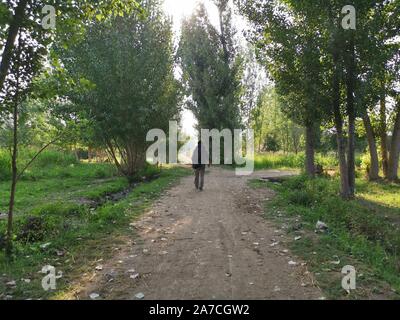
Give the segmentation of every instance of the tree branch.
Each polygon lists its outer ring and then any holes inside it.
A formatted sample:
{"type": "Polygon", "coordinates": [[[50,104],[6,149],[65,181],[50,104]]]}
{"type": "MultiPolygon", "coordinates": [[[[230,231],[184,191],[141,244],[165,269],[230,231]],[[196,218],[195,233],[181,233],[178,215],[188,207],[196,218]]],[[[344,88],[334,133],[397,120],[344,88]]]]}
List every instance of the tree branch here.
{"type": "Polygon", "coordinates": [[[60,139],[64,134],[65,133],[62,133],[54,139],[41,148],[31,160],[29,161],[18,175],[17,180],[19,180],[22,176],[24,173],[36,159],[39,155],[51,145],[60,139]]]}

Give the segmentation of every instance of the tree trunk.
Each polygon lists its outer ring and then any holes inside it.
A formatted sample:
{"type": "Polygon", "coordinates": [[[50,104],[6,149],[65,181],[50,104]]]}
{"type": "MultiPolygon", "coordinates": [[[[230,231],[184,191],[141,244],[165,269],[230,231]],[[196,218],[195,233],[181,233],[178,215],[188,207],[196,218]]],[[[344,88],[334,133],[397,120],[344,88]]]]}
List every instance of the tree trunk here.
{"type": "Polygon", "coordinates": [[[349,124],[348,133],[348,159],[347,157],[348,165],[348,173],[349,185],[350,197],[355,197],[355,134],[355,130],[356,112],[354,103],[355,83],[355,54],[354,37],[353,33],[349,45],[349,59],[347,71],[347,108],[349,124]]]}
{"type": "Polygon", "coordinates": [[[9,26],[7,38],[2,57],[0,65],[0,90],[4,89],[3,88],[4,82],[7,76],[10,67],[11,61],[12,56],[16,38],[24,17],[24,12],[27,5],[28,0],[20,0],[15,10],[15,13],[9,26]]]}
{"type": "Polygon", "coordinates": [[[15,195],[17,180],[17,167],[18,145],[18,99],[17,97],[13,107],[13,140],[12,163],[12,180],[10,194],[9,207],[8,216],[7,235],[6,252],[9,257],[12,252],[13,225],[13,215],[14,211],[15,195]]]}
{"type": "Polygon", "coordinates": [[[397,114],[396,115],[394,127],[391,144],[390,153],[388,172],[388,179],[391,181],[397,181],[398,179],[398,174],[400,154],[400,98],[396,106],[396,110],[397,114]]]}
{"type": "Polygon", "coordinates": [[[339,60],[339,56],[337,52],[333,52],[333,57],[334,71],[333,78],[333,82],[332,86],[333,90],[333,96],[332,107],[334,115],[334,119],[337,132],[337,136],[338,154],[340,169],[341,187],[341,196],[345,199],[349,199],[350,195],[348,171],[346,156],[346,143],[345,138],[343,132],[343,121],[340,108],[340,82],[339,65],[338,67],[339,60]]]}
{"type": "Polygon", "coordinates": [[[370,181],[378,180],[379,178],[379,160],[375,135],[369,116],[367,111],[363,117],[363,121],[367,136],[368,144],[369,145],[370,161],[371,163],[369,168],[368,169],[368,177],[370,181]]]}
{"type": "Polygon", "coordinates": [[[387,133],[386,112],[386,100],[385,87],[383,83],[382,87],[382,91],[380,105],[380,134],[381,152],[381,156],[382,168],[385,179],[388,177],[388,156],[387,137],[387,133]]]}
{"type": "Polygon", "coordinates": [[[305,166],[306,168],[306,172],[308,176],[313,177],[315,176],[315,137],[314,126],[311,124],[306,127],[306,162],[305,166]]]}
{"type": "Polygon", "coordinates": [[[224,22],[223,18],[223,14],[226,9],[227,1],[223,0],[218,3],[219,16],[220,30],[221,32],[220,37],[223,49],[224,56],[224,60],[228,65],[229,61],[229,54],[228,50],[226,37],[225,30],[224,22]]]}

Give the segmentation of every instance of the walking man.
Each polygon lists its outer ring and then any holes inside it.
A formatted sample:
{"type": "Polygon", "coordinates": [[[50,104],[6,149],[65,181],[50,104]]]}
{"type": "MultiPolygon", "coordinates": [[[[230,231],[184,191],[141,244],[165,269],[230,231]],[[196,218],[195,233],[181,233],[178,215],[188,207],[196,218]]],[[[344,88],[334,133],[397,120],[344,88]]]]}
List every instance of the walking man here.
{"type": "Polygon", "coordinates": [[[197,190],[203,191],[204,185],[204,179],[205,173],[206,161],[208,161],[208,154],[203,145],[201,141],[199,141],[197,146],[193,154],[192,159],[192,166],[195,171],[195,186],[197,190]]]}

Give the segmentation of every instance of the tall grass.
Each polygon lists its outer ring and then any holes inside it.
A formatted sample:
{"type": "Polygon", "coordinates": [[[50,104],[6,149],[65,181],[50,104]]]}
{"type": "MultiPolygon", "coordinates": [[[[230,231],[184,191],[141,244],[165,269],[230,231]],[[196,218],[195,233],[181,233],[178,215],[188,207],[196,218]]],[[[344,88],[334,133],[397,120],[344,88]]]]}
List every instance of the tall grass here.
{"type": "MultiPolygon", "coordinates": [[[[112,177],[117,175],[117,171],[113,165],[102,163],[89,164],[81,163],[73,153],[54,150],[46,150],[40,154],[26,171],[21,180],[35,180],[43,178],[70,178],[74,177],[89,178],[105,178],[112,177]]],[[[0,149],[0,181],[8,181],[11,177],[11,157],[9,152],[4,149],[0,149]]],[[[20,171],[35,155],[37,150],[27,149],[23,149],[19,152],[18,165],[20,171]]]]}
{"type": "MultiPolygon", "coordinates": [[[[278,153],[269,153],[257,154],[255,157],[255,169],[259,170],[262,169],[300,169],[304,168],[305,156],[304,152],[296,154],[292,153],[288,154],[278,153]]],[[[330,153],[326,154],[316,154],[315,159],[316,164],[320,165],[324,168],[334,168],[338,167],[339,163],[335,153],[330,153]]],[[[356,155],[356,162],[357,166],[361,166],[361,155],[356,155]]]]}

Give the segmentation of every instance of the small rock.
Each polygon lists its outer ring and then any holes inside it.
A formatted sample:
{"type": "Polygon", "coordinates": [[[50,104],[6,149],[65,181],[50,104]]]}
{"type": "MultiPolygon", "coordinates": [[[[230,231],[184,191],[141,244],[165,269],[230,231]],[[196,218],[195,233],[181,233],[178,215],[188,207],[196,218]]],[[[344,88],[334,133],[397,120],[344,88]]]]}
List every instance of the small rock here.
{"type": "Polygon", "coordinates": [[[279,286],[275,286],[274,288],[274,292],[280,292],[281,290],[279,286]]]}
{"type": "Polygon", "coordinates": [[[95,270],[99,271],[103,270],[103,266],[101,265],[99,265],[95,267],[95,270]]]}
{"type": "Polygon", "coordinates": [[[323,223],[325,222],[319,221],[316,224],[316,232],[324,232],[328,231],[328,228],[327,224],[323,223]]]}
{"type": "Polygon", "coordinates": [[[41,250],[42,249],[45,249],[51,245],[51,242],[47,243],[40,245],[41,250]]]}
{"type": "Polygon", "coordinates": [[[137,279],[139,277],[139,273],[135,273],[129,276],[131,277],[129,278],[133,279],[137,279]]]}
{"type": "Polygon", "coordinates": [[[303,238],[300,236],[298,236],[293,239],[296,241],[300,240],[303,238]]]}
{"type": "Polygon", "coordinates": [[[97,293],[92,293],[89,295],[90,299],[94,300],[100,297],[101,296],[97,293]]]}
{"type": "Polygon", "coordinates": [[[60,256],[61,257],[65,255],[65,251],[61,250],[56,250],[57,257],[58,256],[60,256]]]}
{"type": "Polygon", "coordinates": [[[136,298],[140,300],[144,299],[145,295],[143,293],[139,293],[135,295],[135,299],[136,298]]]}
{"type": "Polygon", "coordinates": [[[16,282],[17,281],[13,280],[6,283],[7,286],[12,287],[16,286],[16,282]]]}
{"type": "Polygon", "coordinates": [[[297,262],[293,261],[289,261],[288,264],[291,266],[297,266],[297,262]]]}

